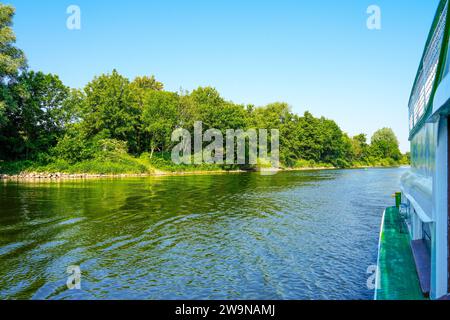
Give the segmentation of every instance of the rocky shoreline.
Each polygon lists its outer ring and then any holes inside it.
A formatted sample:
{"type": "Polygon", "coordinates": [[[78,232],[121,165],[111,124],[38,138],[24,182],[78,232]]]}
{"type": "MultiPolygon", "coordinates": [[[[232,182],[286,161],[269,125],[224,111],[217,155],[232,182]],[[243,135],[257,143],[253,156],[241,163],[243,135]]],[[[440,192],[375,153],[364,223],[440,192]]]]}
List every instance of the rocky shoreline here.
{"type": "Polygon", "coordinates": [[[55,180],[64,179],[78,179],[97,178],[120,177],[141,177],[150,175],[148,174],[132,174],[134,175],[128,174],[113,175],[99,174],[75,174],[53,173],[21,173],[23,174],[14,175],[0,174],[0,180],[32,180],[51,179],[55,180]]]}
{"type": "Polygon", "coordinates": [[[63,180],[74,180],[97,179],[109,178],[113,179],[122,178],[136,178],[140,177],[163,176],[193,175],[221,174],[236,173],[242,173],[247,171],[237,170],[227,171],[223,170],[219,171],[206,171],[174,172],[156,171],[152,173],[132,174],[77,174],[55,173],[23,173],[15,175],[0,174],[0,180],[19,181],[31,181],[48,180],[52,181],[63,180]]]}
{"type": "MultiPolygon", "coordinates": [[[[228,171],[224,170],[202,171],[187,171],[171,172],[156,170],[155,172],[138,174],[92,174],[80,173],[76,174],[58,173],[23,173],[14,175],[0,174],[0,181],[32,181],[47,180],[51,181],[66,180],[104,179],[105,178],[115,179],[122,178],[130,178],[168,176],[197,175],[222,174],[232,174],[250,172],[245,170],[232,170],[228,171]]],[[[292,171],[335,170],[338,168],[332,167],[313,167],[309,168],[294,168],[272,169],[264,169],[256,170],[270,175],[270,173],[286,171],[292,171]]],[[[387,168],[385,167],[354,167],[350,169],[387,168]]]]}

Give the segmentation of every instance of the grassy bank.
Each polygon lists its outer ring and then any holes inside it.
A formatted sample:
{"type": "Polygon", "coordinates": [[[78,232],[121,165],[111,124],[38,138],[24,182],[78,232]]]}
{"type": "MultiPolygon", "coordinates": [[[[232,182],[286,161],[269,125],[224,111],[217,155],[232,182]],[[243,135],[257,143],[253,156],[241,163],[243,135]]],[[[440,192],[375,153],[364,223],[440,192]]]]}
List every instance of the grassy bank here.
{"type": "MultiPolygon", "coordinates": [[[[92,159],[76,162],[72,162],[62,159],[46,159],[39,161],[20,161],[8,162],[0,161],[0,175],[15,176],[29,176],[33,174],[39,175],[43,178],[50,177],[59,177],[63,175],[103,175],[107,176],[124,175],[152,175],[178,173],[192,173],[225,172],[244,170],[254,170],[258,167],[244,167],[224,165],[205,164],[199,165],[187,165],[183,164],[179,165],[173,163],[169,154],[162,154],[158,153],[151,156],[146,153],[138,157],[134,157],[126,153],[114,154],[116,153],[104,153],[92,159]]],[[[291,166],[281,166],[285,170],[307,170],[330,169],[339,169],[329,163],[320,163],[312,161],[300,160],[291,166]]],[[[392,159],[383,159],[370,162],[355,163],[345,168],[393,167],[405,164],[393,161],[392,159]]]]}
{"type": "Polygon", "coordinates": [[[147,154],[144,154],[139,157],[134,157],[128,154],[112,155],[110,154],[78,162],[72,162],[62,159],[56,159],[52,161],[26,161],[0,162],[0,174],[5,175],[25,175],[33,173],[48,174],[73,174],[77,175],[81,174],[96,175],[146,175],[177,172],[181,173],[186,172],[232,171],[240,169],[236,166],[223,166],[207,164],[197,165],[177,165],[173,163],[168,155],[156,154],[151,157],[147,154]]]}

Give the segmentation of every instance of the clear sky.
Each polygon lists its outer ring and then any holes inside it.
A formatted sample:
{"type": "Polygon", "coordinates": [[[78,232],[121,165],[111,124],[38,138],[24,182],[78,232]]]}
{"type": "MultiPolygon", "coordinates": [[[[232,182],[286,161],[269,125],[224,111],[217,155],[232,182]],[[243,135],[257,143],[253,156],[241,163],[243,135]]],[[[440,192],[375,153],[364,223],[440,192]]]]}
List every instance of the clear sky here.
{"type": "Polygon", "coordinates": [[[154,75],[170,90],[177,91],[181,88],[189,90],[208,85],[216,87],[224,97],[237,103],[250,103],[261,105],[277,101],[287,101],[298,114],[308,110],[315,115],[333,119],[349,134],[367,133],[370,137],[375,130],[385,126],[393,128],[399,138],[402,151],[409,150],[407,104],[412,85],[438,0],[321,0],[259,1],[241,0],[161,0],[157,1],[145,0],[112,1],[100,0],[4,0],[16,7],[15,29],[19,47],[26,51],[31,69],[58,74],[68,86],[81,88],[96,75],[116,69],[130,79],[138,75],[154,75]],[[381,9],[381,30],[369,30],[366,26],[368,5],[377,4],[381,9]],[[81,30],[70,30],[66,27],[67,7],[73,4],[81,8],[81,30]]]}

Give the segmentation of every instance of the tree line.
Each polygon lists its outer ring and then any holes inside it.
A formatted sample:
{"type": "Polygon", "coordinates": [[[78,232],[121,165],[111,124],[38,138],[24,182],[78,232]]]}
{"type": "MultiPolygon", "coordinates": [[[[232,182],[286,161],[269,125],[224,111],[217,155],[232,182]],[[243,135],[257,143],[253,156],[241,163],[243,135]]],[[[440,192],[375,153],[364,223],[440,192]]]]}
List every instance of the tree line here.
{"type": "Polygon", "coordinates": [[[24,53],[15,46],[15,36],[11,26],[14,13],[13,7],[0,4],[0,161],[7,162],[27,161],[44,165],[59,163],[68,166],[96,159],[105,160],[105,154],[109,155],[108,161],[112,161],[111,155],[133,158],[144,158],[156,164],[168,154],[176,143],[171,141],[171,133],[178,128],[184,128],[192,132],[195,121],[203,121],[203,131],[213,128],[221,130],[224,134],[227,129],[244,129],[256,128],[280,129],[280,160],[283,166],[292,167],[332,166],[337,167],[392,165],[408,162],[407,157],[400,152],[398,141],[392,129],[384,128],[376,132],[369,142],[365,134],[350,137],[332,120],[323,117],[317,118],[307,111],[302,115],[295,114],[287,103],[279,102],[260,107],[233,103],[225,99],[213,87],[201,87],[191,92],[171,92],[164,90],[164,85],[153,77],[143,76],[130,80],[116,71],[96,77],[82,89],[70,89],[56,75],[28,70],[24,53]]]}

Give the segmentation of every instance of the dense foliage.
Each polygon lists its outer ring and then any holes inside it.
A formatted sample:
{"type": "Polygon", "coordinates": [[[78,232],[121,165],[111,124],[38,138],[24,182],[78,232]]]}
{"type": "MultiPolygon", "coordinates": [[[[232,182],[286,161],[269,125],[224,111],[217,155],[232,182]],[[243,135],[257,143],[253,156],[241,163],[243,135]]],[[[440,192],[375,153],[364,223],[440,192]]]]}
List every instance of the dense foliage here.
{"type": "MultiPolygon", "coordinates": [[[[171,133],[178,128],[184,128],[193,132],[194,121],[203,121],[203,131],[214,127],[224,133],[228,129],[242,129],[259,128],[280,130],[280,160],[284,167],[307,167],[328,166],[339,167],[389,165],[404,163],[408,160],[400,153],[398,141],[391,129],[384,128],[375,133],[369,144],[364,133],[350,138],[334,121],[324,118],[317,118],[308,112],[301,116],[293,113],[287,103],[275,103],[260,107],[236,104],[223,98],[214,88],[208,87],[199,88],[191,92],[164,92],[164,86],[153,77],[139,77],[131,81],[114,70],[95,78],[81,90],[71,89],[65,86],[57,76],[27,70],[23,53],[14,47],[15,37],[11,29],[11,21],[14,11],[11,7],[0,5],[0,171],[11,172],[33,168],[47,171],[115,173],[148,172],[157,168],[167,170],[188,170],[189,166],[176,166],[171,163],[169,154],[174,145],[171,141],[171,133]]],[[[196,168],[212,170],[225,167],[203,165],[196,168]]]]}

